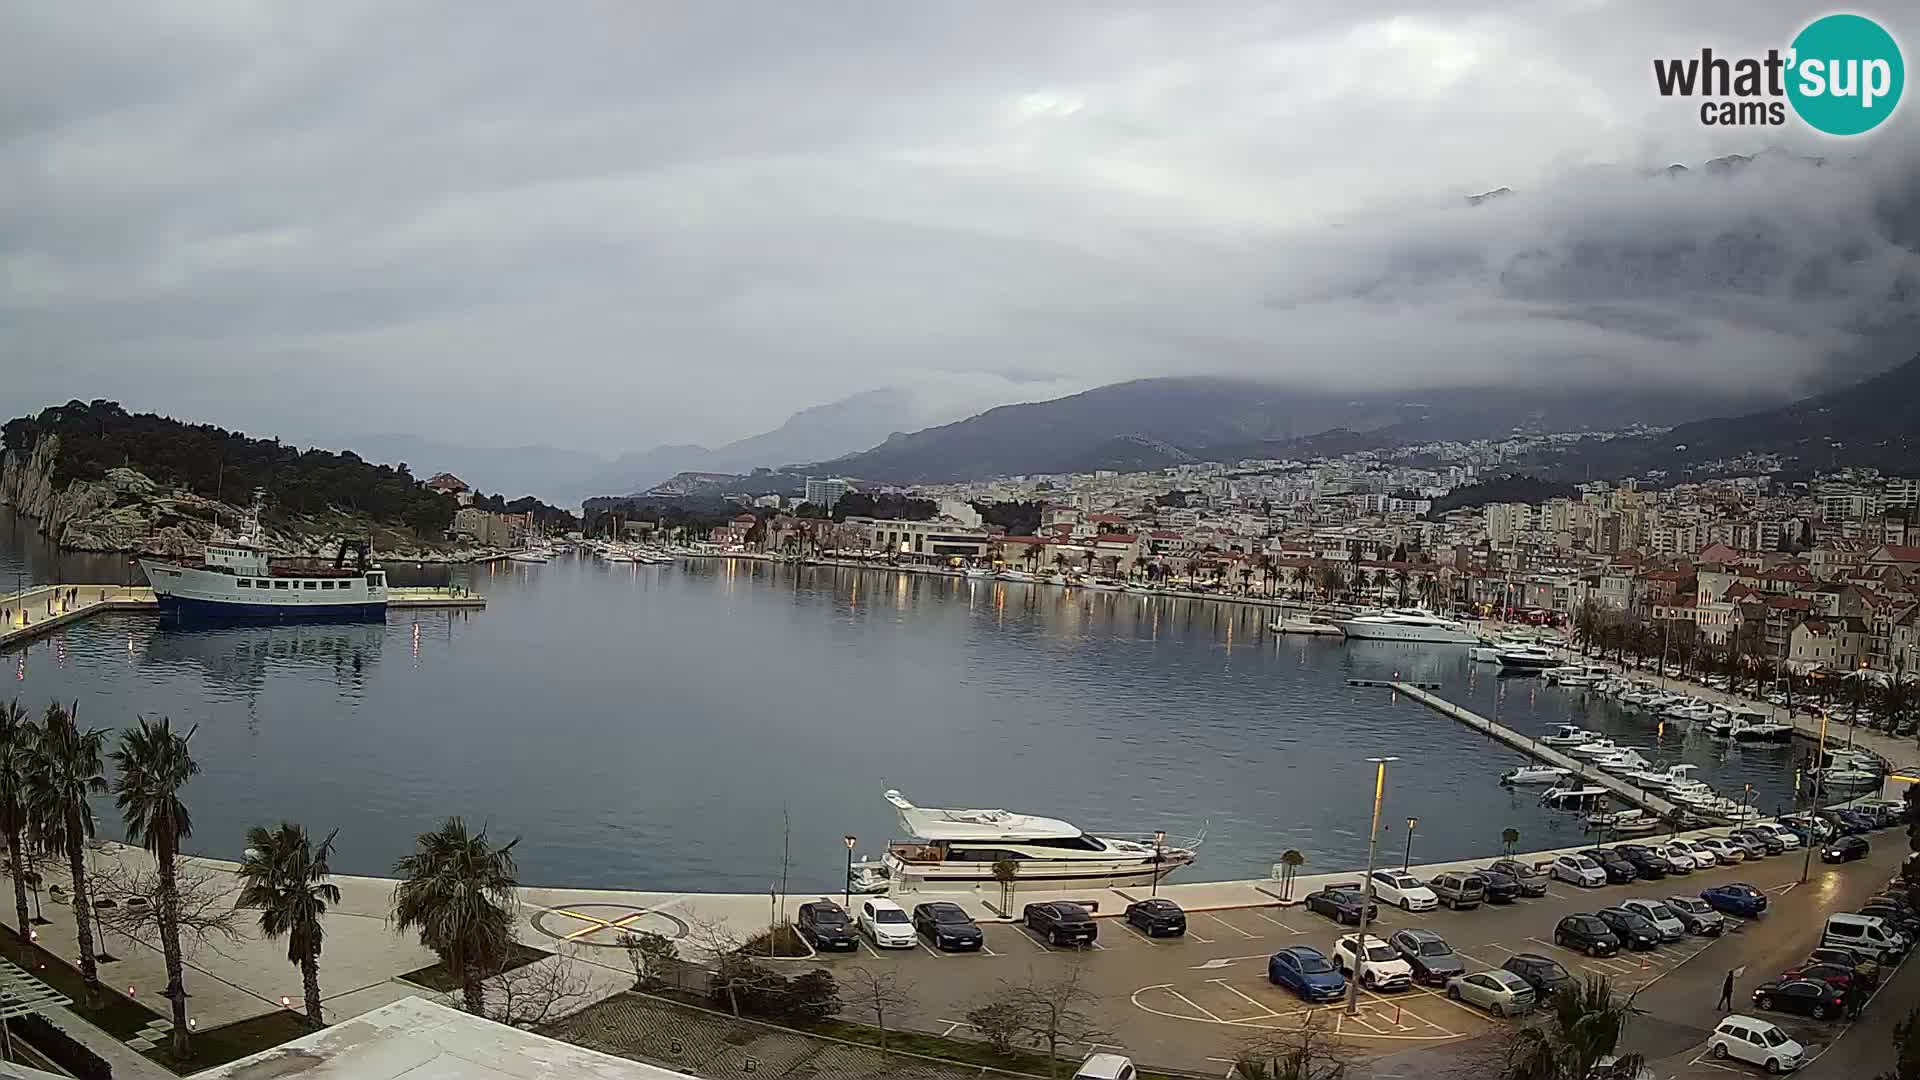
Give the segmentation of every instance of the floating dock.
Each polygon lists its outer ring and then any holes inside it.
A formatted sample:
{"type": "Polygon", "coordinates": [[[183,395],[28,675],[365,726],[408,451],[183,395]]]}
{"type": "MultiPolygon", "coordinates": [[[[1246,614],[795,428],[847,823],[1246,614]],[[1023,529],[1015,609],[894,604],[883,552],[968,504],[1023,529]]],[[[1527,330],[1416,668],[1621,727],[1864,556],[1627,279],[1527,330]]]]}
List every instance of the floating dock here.
{"type": "MultiPolygon", "coordinates": [[[[43,585],[0,597],[0,648],[21,643],[94,615],[111,611],[159,611],[159,605],[150,587],[90,584],[43,585]]],[[[389,590],[388,608],[485,608],[486,597],[464,590],[424,587],[395,587],[389,590]]]]}
{"type": "Polygon", "coordinates": [[[1686,810],[1669,801],[1630,784],[1587,763],[1443,699],[1412,683],[1396,681],[1390,684],[1393,689],[1434,710],[1504,743],[1546,764],[1567,769],[1586,784],[1605,788],[1618,799],[1664,818],[1683,813],[1698,817],[1711,817],[1686,810]]]}

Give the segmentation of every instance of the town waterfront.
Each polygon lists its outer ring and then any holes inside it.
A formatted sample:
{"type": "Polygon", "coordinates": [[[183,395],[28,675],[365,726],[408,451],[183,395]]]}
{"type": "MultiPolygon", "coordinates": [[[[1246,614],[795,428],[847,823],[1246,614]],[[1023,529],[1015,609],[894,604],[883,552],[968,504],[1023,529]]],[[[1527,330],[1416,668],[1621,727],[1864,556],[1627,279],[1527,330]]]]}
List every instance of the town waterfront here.
{"type": "MultiPolygon", "coordinates": [[[[1501,679],[1456,648],[1277,637],[1264,628],[1272,612],[1233,604],[990,581],[716,559],[617,567],[565,558],[548,564],[393,569],[397,583],[466,584],[490,598],[486,612],[392,611],[384,624],[180,626],[140,612],[97,616],[6,655],[5,669],[27,705],[74,699],[83,722],[120,729],[144,712],[196,725],[195,850],[234,857],[245,826],[285,818],[341,831],[338,870],[379,874],[438,818],[453,812],[522,837],[523,881],[588,887],[753,891],[780,879],[784,813],[791,822],[791,878],[797,887],[837,888],[844,832],[871,854],[899,828],[879,793],[896,786],[924,805],[999,806],[1062,817],[1095,831],[1207,833],[1190,880],[1259,877],[1290,847],[1306,853],[1310,873],[1364,862],[1367,756],[1399,755],[1388,778],[1382,863],[1398,864],[1413,815],[1415,862],[1495,853],[1508,826],[1532,849],[1580,842],[1579,818],[1541,811],[1531,790],[1507,791],[1495,782],[1516,756],[1419,705],[1346,680],[1395,677],[1441,683],[1441,695],[1525,732],[1572,719],[1645,749],[1656,744],[1651,723],[1532,679],[1501,679]]],[[[1748,782],[1763,810],[1790,803],[1794,752],[1668,735],[1655,757],[1701,763],[1704,779],[1737,800],[1748,782]]],[[[89,555],[57,560],[8,529],[0,581],[100,580],[123,560],[89,555]]]]}

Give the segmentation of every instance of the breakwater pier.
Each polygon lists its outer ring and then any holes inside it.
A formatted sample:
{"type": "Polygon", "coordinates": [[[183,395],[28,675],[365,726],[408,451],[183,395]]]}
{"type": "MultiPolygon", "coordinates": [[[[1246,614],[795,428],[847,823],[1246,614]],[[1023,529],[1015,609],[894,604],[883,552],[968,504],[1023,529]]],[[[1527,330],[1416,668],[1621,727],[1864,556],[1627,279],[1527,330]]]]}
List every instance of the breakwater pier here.
{"type": "MultiPolygon", "coordinates": [[[[19,643],[98,614],[114,611],[159,611],[159,604],[150,587],[94,584],[61,584],[34,587],[0,596],[0,648],[19,643]]],[[[486,596],[463,590],[422,587],[395,587],[389,591],[388,608],[485,608],[486,596]]]]}

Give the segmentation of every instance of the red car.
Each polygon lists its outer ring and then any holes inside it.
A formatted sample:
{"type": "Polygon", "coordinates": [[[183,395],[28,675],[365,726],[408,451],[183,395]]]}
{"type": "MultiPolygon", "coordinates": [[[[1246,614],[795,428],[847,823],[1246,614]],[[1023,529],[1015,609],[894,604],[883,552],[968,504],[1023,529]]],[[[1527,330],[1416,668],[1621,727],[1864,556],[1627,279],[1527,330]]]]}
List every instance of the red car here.
{"type": "Polygon", "coordinates": [[[1796,980],[1817,980],[1837,990],[1844,992],[1851,990],[1856,976],[1854,971],[1841,965],[1828,963],[1815,963],[1782,972],[1779,978],[1783,981],[1796,980]]]}

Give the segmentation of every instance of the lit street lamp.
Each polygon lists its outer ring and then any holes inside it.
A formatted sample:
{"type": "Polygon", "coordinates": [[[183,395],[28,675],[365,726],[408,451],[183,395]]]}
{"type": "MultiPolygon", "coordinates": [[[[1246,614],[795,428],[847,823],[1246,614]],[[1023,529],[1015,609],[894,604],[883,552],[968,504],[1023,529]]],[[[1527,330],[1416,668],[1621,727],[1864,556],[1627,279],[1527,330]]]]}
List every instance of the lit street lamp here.
{"type": "Polygon", "coordinates": [[[1161,872],[1161,866],[1163,861],[1166,836],[1165,830],[1161,829],[1154,832],[1155,851],[1154,856],[1154,869],[1151,896],[1157,897],[1157,887],[1161,872]]]}
{"type": "Polygon", "coordinates": [[[1348,987],[1347,1015],[1356,1015],[1358,1010],[1358,992],[1362,966],[1365,961],[1365,939],[1369,923],[1374,893],[1373,873],[1375,868],[1380,812],[1383,798],[1386,764],[1400,759],[1396,756],[1366,759],[1376,765],[1376,781],[1369,834],[1368,858],[1354,945],[1353,977],[1348,987]]]}
{"type": "Polygon", "coordinates": [[[1410,854],[1413,835],[1418,823],[1417,817],[1408,817],[1406,821],[1407,827],[1407,835],[1405,852],[1403,856],[1403,873],[1408,872],[1410,868],[1410,854]]]}
{"type": "Polygon", "coordinates": [[[850,833],[842,837],[846,848],[846,873],[844,899],[844,906],[850,911],[851,906],[850,901],[851,876],[853,853],[858,838],[850,833]]]}

